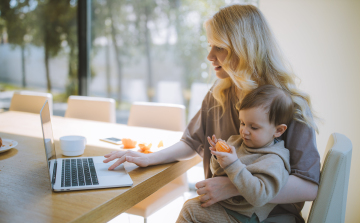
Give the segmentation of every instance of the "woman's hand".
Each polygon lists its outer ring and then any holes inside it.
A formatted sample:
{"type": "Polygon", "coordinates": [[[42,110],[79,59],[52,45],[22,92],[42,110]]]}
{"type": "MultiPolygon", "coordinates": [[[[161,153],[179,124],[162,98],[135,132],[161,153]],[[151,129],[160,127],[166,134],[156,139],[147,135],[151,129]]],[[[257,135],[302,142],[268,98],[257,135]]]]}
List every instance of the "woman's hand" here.
{"type": "Polygon", "coordinates": [[[168,163],[185,160],[189,159],[193,157],[197,154],[192,148],[185,143],[180,141],[171,146],[156,152],[148,154],[139,153],[131,150],[123,151],[115,151],[108,154],[103,157],[108,158],[102,162],[106,163],[111,161],[115,159],[118,159],[114,164],[109,167],[109,171],[113,169],[126,161],[133,163],[141,167],[145,167],[153,165],[168,163]]]}
{"type": "Polygon", "coordinates": [[[204,207],[207,207],[215,203],[229,198],[232,197],[240,195],[238,191],[228,177],[217,177],[213,178],[210,178],[199,182],[195,185],[198,189],[196,194],[201,195],[203,195],[199,198],[201,202],[205,202],[200,206],[204,207]]]}
{"type": "Polygon", "coordinates": [[[114,151],[104,156],[106,159],[102,162],[107,163],[118,158],[118,160],[112,165],[107,169],[112,170],[114,170],[113,169],[126,161],[129,162],[133,163],[141,167],[145,167],[149,166],[150,162],[149,154],[145,154],[130,150],[126,150],[128,151],[114,151]]]}

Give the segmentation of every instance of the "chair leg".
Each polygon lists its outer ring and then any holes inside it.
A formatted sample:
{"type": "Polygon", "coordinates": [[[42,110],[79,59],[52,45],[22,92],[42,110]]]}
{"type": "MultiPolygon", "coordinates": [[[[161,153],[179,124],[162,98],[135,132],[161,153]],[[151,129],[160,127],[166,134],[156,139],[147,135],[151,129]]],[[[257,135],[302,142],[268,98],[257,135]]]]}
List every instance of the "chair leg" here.
{"type": "Polygon", "coordinates": [[[147,223],[147,219],[148,218],[144,217],[144,223],[147,223]]]}

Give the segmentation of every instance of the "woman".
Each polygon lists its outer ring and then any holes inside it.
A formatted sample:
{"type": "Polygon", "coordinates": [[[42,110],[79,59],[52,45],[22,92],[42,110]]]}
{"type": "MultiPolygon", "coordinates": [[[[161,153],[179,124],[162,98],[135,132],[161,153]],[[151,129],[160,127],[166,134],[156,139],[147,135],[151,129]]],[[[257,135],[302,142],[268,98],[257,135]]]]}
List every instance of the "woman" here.
{"type": "Polygon", "coordinates": [[[263,15],[254,5],[232,5],[221,9],[211,18],[204,23],[210,47],[208,58],[214,67],[218,79],[203,100],[202,107],[188,125],[180,142],[159,152],[151,154],[143,154],[131,151],[120,151],[105,155],[107,162],[119,158],[110,169],[126,161],[131,162],[143,167],[188,159],[197,154],[203,157],[203,161],[206,180],[196,183],[197,192],[201,197],[202,207],[207,207],[219,201],[239,195],[235,187],[227,177],[221,177],[211,178],[211,172],[209,166],[211,155],[206,137],[214,135],[218,138],[226,139],[230,136],[239,134],[238,130],[240,125],[238,117],[238,109],[242,99],[247,93],[261,85],[269,84],[274,85],[288,92],[292,97],[295,104],[295,116],[286,133],[282,138],[285,142],[285,147],[289,149],[290,153],[291,174],[288,181],[278,195],[270,202],[278,204],[271,213],[269,218],[271,222],[304,222],[300,214],[304,201],[314,200],[317,194],[320,172],[320,160],[316,145],[315,131],[317,128],[312,117],[310,97],[295,87],[295,76],[290,73],[285,65],[269,27],[263,15]]]}

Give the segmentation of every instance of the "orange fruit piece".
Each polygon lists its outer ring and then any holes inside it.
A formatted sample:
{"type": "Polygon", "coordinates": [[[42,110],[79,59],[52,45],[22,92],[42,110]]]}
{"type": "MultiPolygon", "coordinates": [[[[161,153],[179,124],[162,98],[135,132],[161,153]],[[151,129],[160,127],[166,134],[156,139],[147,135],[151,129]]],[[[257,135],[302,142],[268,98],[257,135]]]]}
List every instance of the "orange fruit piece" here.
{"type": "Polygon", "coordinates": [[[122,142],[124,146],[124,148],[135,148],[137,141],[132,140],[129,138],[122,138],[122,142]]]}
{"type": "Polygon", "coordinates": [[[147,145],[144,143],[140,144],[138,144],[138,145],[140,149],[140,150],[145,151],[151,150],[150,149],[152,145],[151,143],[147,145]]]}
{"type": "Polygon", "coordinates": [[[230,147],[225,143],[227,142],[222,141],[218,141],[215,146],[217,152],[225,152],[230,153],[231,151],[230,147]]]}
{"type": "Polygon", "coordinates": [[[163,143],[163,141],[161,140],[158,145],[157,147],[159,148],[164,146],[163,143]]]}
{"type": "Polygon", "coordinates": [[[152,151],[148,150],[143,150],[139,149],[138,152],[146,154],[153,153],[152,151]]]}

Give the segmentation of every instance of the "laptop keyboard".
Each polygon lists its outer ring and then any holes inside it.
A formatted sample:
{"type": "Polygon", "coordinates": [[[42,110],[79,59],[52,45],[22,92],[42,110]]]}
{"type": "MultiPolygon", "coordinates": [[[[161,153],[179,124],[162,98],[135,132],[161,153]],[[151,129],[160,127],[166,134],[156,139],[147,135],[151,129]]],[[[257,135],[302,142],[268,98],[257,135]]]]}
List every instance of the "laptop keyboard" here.
{"type": "Polygon", "coordinates": [[[61,187],[85,186],[92,185],[97,185],[99,184],[93,160],[93,158],[79,158],[77,159],[63,159],[62,162],[61,187]]]}

